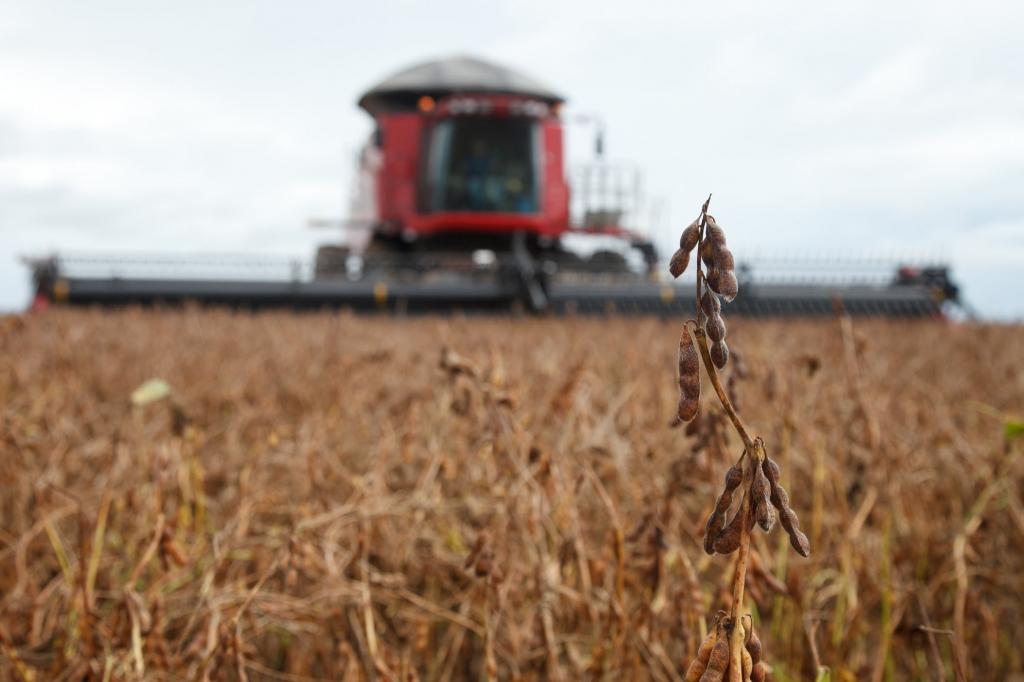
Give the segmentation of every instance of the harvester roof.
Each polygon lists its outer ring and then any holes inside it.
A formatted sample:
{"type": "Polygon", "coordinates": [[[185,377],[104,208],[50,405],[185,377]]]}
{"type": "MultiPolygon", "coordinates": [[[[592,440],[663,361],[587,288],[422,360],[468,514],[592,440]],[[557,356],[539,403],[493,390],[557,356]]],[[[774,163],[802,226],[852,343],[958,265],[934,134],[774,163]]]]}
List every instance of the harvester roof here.
{"type": "Polygon", "coordinates": [[[388,111],[414,108],[418,99],[425,94],[436,98],[456,93],[521,95],[542,100],[551,104],[564,101],[563,97],[531,77],[497,64],[473,57],[459,56],[451,58],[427,61],[407,68],[382,81],[363,94],[357,104],[372,115],[388,111]]]}

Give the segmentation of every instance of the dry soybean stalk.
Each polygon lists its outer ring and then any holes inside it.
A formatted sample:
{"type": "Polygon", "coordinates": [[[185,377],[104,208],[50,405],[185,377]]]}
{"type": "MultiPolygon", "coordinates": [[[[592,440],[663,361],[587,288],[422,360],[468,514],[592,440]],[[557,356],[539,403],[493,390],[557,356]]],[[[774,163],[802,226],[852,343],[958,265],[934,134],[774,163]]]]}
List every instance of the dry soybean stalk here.
{"type": "Polygon", "coordinates": [[[728,667],[713,670],[707,659],[707,646],[703,646],[686,679],[725,679],[741,682],[766,678],[767,664],[761,659],[761,643],[752,635],[746,642],[742,620],[750,535],[757,526],[767,533],[774,527],[776,513],[795,551],[807,558],[810,548],[806,536],[801,532],[797,515],[790,507],[788,494],[781,485],[779,467],[767,455],[763,440],[750,434],[723,385],[718,372],[728,365],[729,349],[726,343],[726,327],[722,312],[722,301],[732,302],[738,293],[734,256],[726,245],[725,232],[708,210],[710,195],[702,206],[700,214],[682,233],[680,247],[671,258],[670,273],[678,278],[688,267],[691,251],[696,250],[696,318],[685,322],[679,343],[678,378],[680,393],[677,422],[691,421],[699,412],[701,363],[724,410],[744,444],[743,455],[727,472],[723,488],[705,528],[704,549],[709,554],[728,554],[738,551],[732,589],[732,603],[729,615],[720,615],[713,635],[715,648],[721,651],[728,642],[728,667]],[[739,502],[732,516],[728,518],[735,491],[739,492],[739,502]]]}

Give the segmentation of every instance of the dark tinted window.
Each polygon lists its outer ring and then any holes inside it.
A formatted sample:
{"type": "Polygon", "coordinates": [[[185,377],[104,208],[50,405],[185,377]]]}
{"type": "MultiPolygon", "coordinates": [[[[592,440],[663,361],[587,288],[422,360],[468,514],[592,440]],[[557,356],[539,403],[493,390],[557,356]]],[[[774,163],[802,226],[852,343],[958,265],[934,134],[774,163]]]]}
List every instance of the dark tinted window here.
{"type": "Polygon", "coordinates": [[[434,125],[428,137],[428,147],[422,187],[421,205],[427,212],[448,211],[531,213],[538,211],[538,184],[537,159],[539,146],[535,121],[523,118],[486,118],[463,117],[443,120],[434,125]]]}

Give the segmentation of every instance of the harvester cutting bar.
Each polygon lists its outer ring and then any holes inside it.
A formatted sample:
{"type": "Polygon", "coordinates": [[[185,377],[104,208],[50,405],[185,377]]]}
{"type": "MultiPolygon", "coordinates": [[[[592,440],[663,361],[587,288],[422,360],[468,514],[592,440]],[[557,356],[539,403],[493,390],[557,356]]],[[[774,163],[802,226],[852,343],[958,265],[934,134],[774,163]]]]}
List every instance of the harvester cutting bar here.
{"type": "Polygon", "coordinates": [[[182,280],[140,279],[92,279],[68,278],[55,282],[53,298],[54,302],[75,305],[170,305],[188,303],[246,308],[279,308],[312,309],[328,307],[346,308],[362,312],[378,310],[421,312],[441,312],[460,307],[497,311],[508,309],[510,296],[496,283],[476,282],[471,286],[448,283],[410,283],[361,280],[266,281],[208,279],[182,280]]]}
{"type": "MultiPolygon", "coordinates": [[[[343,308],[361,312],[384,311],[401,313],[547,311],[559,314],[625,314],[692,315],[695,308],[692,283],[671,284],[619,276],[560,279],[545,272],[544,268],[512,269],[505,265],[495,268],[489,276],[422,278],[409,280],[366,273],[361,279],[333,278],[314,279],[298,276],[302,268],[292,269],[294,277],[282,276],[281,264],[291,261],[265,261],[260,267],[274,264],[275,278],[170,276],[173,271],[146,276],[135,273],[141,266],[120,260],[117,275],[97,276],[96,272],[80,273],[62,265],[59,259],[32,262],[37,286],[37,300],[61,304],[110,306],[196,303],[244,308],[284,307],[298,309],[343,308]]],[[[849,314],[918,317],[941,315],[941,301],[935,288],[923,282],[877,284],[781,284],[743,281],[740,295],[729,307],[734,313],[755,316],[812,316],[833,314],[836,299],[841,301],[849,314]]]]}
{"type": "MultiPolygon", "coordinates": [[[[729,306],[730,314],[772,317],[809,317],[835,315],[836,301],[841,301],[847,313],[858,316],[933,317],[942,315],[942,307],[929,291],[922,287],[831,286],[801,285],[748,285],[729,306]]],[[[693,315],[695,310],[692,286],[677,286],[646,284],[616,286],[613,291],[603,286],[552,286],[551,309],[559,313],[671,314],[676,315],[693,315]]]]}

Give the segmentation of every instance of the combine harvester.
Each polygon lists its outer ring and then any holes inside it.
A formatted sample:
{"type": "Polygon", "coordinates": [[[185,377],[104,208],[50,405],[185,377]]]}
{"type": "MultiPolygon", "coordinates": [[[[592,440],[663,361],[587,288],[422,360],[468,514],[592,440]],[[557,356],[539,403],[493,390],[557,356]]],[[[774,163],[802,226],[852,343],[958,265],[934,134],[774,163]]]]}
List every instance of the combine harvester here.
{"type": "MultiPolygon", "coordinates": [[[[580,170],[571,189],[565,173],[562,106],[564,98],[530,78],[500,66],[468,57],[422,63],[388,78],[362,95],[358,104],[375,120],[375,131],[361,153],[352,218],[344,223],[346,243],[319,247],[314,264],[264,257],[141,257],[55,256],[30,260],[36,288],[35,306],[199,303],[242,307],[349,308],[356,311],[429,312],[443,311],[686,314],[694,306],[692,285],[669,283],[653,243],[635,229],[640,200],[639,174],[609,165],[601,159],[601,136],[597,136],[597,163],[580,170]],[[569,243],[589,243],[589,252],[572,250],[569,243]]],[[[740,294],[730,309],[741,314],[796,315],[832,314],[837,298],[850,314],[935,316],[958,297],[944,266],[914,267],[830,261],[803,262],[794,268],[779,262],[756,266],[739,264],[740,294]],[[866,279],[864,265],[875,269],[866,279]]]]}

